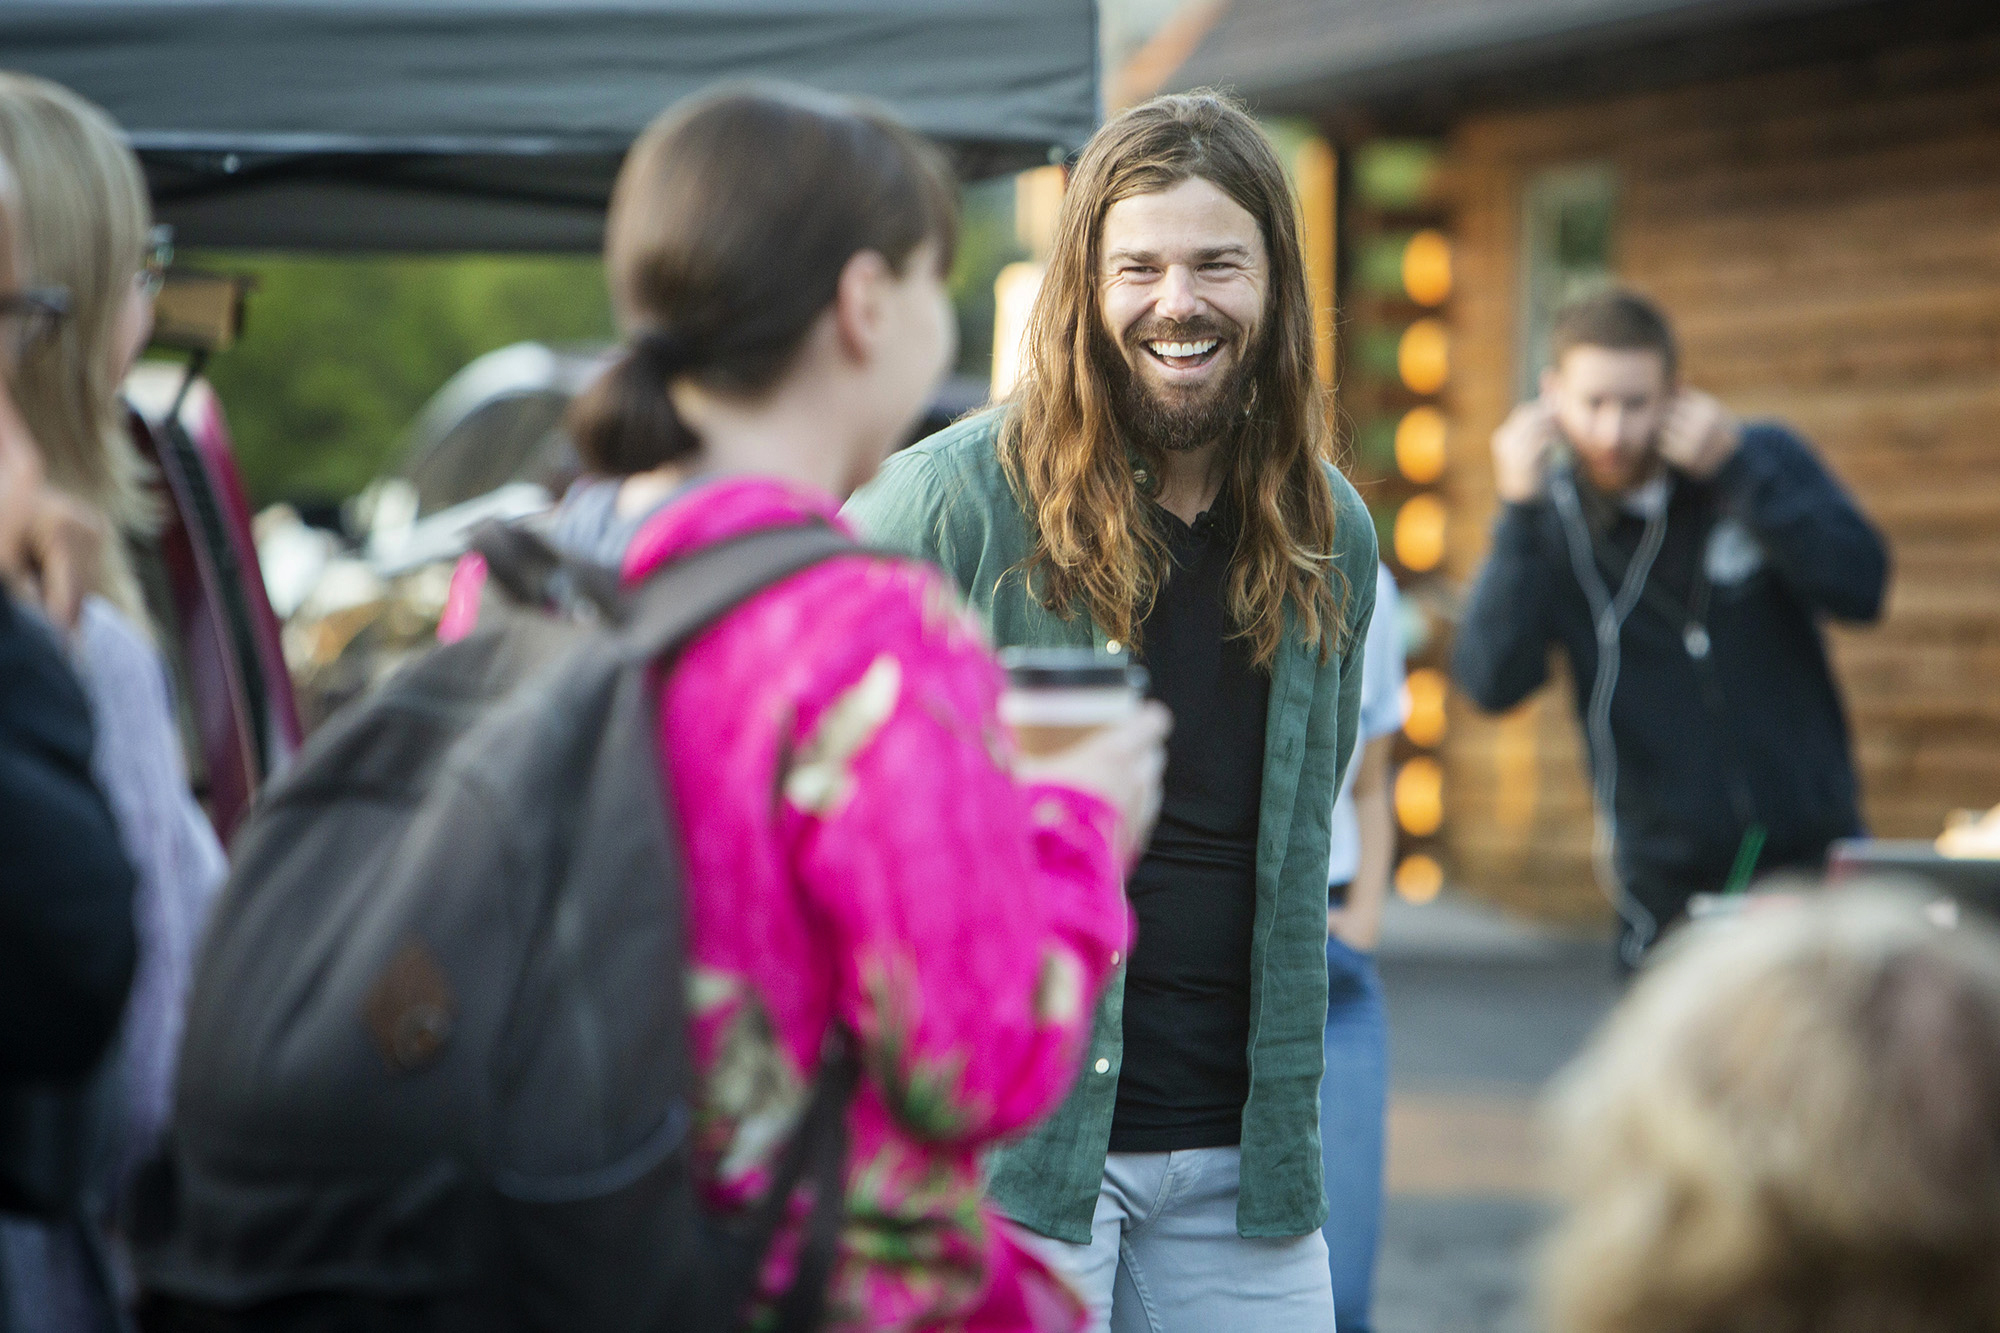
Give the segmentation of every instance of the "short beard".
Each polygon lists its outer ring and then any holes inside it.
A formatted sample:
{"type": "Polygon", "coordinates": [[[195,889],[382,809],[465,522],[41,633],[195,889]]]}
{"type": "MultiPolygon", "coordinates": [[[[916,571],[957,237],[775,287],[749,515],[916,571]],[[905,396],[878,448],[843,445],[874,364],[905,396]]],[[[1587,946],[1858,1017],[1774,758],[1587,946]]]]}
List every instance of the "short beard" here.
{"type": "MultiPolygon", "coordinates": [[[[1224,378],[1211,391],[1196,398],[1163,398],[1150,388],[1131,362],[1148,354],[1136,338],[1123,355],[1117,348],[1107,348],[1114,400],[1120,422],[1133,446],[1145,453],[1190,453],[1233,433],[1240,425],[1247,405],[1250,368],[1256,358],[1257,347],[1237,345],[1233,362],[1224,378]]],[[[1143,336],[1148,339],[1164,336],[1158,329],[1148,329],[1143,336]]],[[[1191,338],[1209,333],[1198,329],[1185,335],[1191,338]]]]}

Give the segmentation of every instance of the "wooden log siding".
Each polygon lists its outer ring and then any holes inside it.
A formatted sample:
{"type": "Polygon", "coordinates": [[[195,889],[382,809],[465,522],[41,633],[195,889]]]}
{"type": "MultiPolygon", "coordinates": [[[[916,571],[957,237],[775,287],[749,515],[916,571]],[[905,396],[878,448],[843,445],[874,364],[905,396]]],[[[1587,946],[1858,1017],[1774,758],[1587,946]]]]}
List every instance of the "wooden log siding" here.
{"type": "MultiPolygon", "coordinates": [[[[1620,277],[1662,301],[1684,339],[1686,377],[1748,416],[1779,415],[1804,431],[1891,539],[1895,570],[1886,620],[1878,629],[1832,631],[1833,656],[1851,709],[1869,824],[1883,836],[1934,836],[1949,810],[2000,802],[2000,39],[1894,50],[1871,58],[1580,105],[1467,119],[1454,130],[1459,284],[1453,307],[1452,465],[1444,484],[1453,520],[1448,572],[1468,581],[1483,557],[1494,506],[1488,439],[1514,401],[1522,186],[1538,169],[1609,161],[1620,181],[1613,259],[1620,277]]],[[[1543,915],[1584,916],[1604,911],[1589,870],[1590,813],[1567,684],[1557,684],[1508,719],[1490,720],[1455,698],[1447,757],[1447,828],[1454,878],[1473,891],[1543,915]]]]}

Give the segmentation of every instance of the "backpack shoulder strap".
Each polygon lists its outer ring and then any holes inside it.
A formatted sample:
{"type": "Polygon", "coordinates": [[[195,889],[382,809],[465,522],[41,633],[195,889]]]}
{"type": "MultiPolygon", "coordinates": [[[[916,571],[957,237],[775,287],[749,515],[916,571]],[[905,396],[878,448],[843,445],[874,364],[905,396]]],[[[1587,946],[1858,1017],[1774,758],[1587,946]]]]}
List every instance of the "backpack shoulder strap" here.
{"type": "Polygon", "coordinates": [[[493,583],[518,607],[543,607],[556,601],[564,580],[603,617],[616,623],[625,612],[616,568],[596,564],[558,549],[548,539],[521,523],[487,519],[472,532],[468,549],[484,558],[493,583]]]}
{"type": "Polygon", "coordinates": [[[837,555],[861,553],[865,549],[829,524],[817,521],[759,530],[710,545],[673,560],[649,577],[631,598],[630,612],[619,633],[634,660],[650,660],[676,651],[692,637],[752,595],[797,572],[837,555]]]}

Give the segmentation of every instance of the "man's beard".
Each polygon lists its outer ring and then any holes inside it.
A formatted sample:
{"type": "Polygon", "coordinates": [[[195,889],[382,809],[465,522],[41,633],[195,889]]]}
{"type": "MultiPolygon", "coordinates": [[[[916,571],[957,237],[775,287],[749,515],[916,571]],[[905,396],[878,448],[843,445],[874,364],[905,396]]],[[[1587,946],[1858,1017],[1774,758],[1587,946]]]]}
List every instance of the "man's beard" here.
{"type": "Polygon", "coordinates": [[[1192,452],[1228,435],[1240,424],[1247,401],[1250,369],[1256,348],[1233,338],[1213,321],[1198,320],[1185,323],[1150,322],[1136,327],[1127,335],[1123,354],[1113,348],[1108,359],[1118,416],[1132,443],[1141,450],[1168,453],[1192,452]],[[1229,345],[1232,362],[1216,383],[1194,390],[1161,392],[1143,378],[1135,363],[1151,354],[1142,345],[1148,341],[1197,341],[1213,337],[1229,345]]]}

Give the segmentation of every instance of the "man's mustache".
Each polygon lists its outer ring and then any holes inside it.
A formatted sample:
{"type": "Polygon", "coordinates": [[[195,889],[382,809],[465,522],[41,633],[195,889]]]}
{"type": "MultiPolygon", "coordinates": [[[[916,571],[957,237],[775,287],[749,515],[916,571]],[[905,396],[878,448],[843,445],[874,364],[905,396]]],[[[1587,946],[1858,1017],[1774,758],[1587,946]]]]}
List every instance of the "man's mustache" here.
{"type": "Polygon", "coordinates": [[[1188,342],[1211,338],[1227,342],[1235,336],[1234,327],[1209,318],[1199,318],[1190,321],[1150,320],[1135,326],[1127,334],[1125,340],[1128,346],[1136,347],[1147,342],[1188,342]]]}

